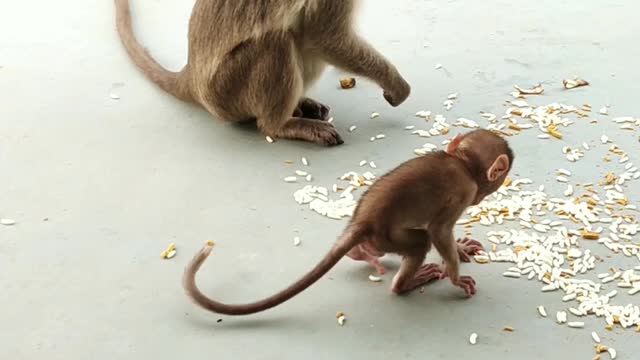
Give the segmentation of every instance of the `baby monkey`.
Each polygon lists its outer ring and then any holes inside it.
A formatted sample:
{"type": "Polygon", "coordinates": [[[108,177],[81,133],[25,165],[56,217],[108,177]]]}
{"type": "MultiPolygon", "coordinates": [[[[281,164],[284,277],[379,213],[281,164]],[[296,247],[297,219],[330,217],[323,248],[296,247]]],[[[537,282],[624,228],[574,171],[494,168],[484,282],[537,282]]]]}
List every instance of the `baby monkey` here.
{"type": "Polygon", "coordinates": [[[434,280],[448,278],[452,284],[463,289],[468,298],[476,293],[475,281],[469,276],[460,276],[459,271],[460,260],[469,261],[468,257],[483,249],[479,242],[472,239],[454,240],[453,226],[468,206],[475,205],[494,192],[503,184],[514,160],[514,154],[505,139],[487,130],[476,130],[452,139],[446,150],[433,153],[407,161],[378,179],[362,196],[346,229],[334,246],[314,268],[287,288],[265,299],[250,304],[225,304],[211,299],[202,294],[195,284],[195,275],[212,250],[212,246],[205,246],[197,253],[185,270],[183,284],[187,293],[197,304],[210,311],[230,315],[244,315],[259,312],[281,304],[304,290],[324,275],[344,256],[370,263],[380,273],[386,272],[378,259],[388,253],[402,255],[401,265],[392,282],[391,289],[394,294],[403,294],[434,280]],[[422,264],[433,245],[443,259],[445,267],[443,271],[438,264],[422,264]]]}
{"type": "Polygon", "coordinates": [[[276,138],[304,140],[324,145],[338,145],[344,142],[335,128],[328,120],[329,107],[303,95],[321,75],[327,63],[376,82],[383,90],[383,97],[393,106],[399,106],[410,95],[410,86],[389,61],[354,32],[353,23],[357,0],[196,0],[189,23],[187,63],[180,72],[170,72],[157,63],[138,41],[134,34],[128,0],[115,0],[117,29],[124,47],[133,61],[147,77],[165,91],[182,100],[199,104],[209,112],[226,121],[234,122],[255,121],[263,134],[276,138]]]}

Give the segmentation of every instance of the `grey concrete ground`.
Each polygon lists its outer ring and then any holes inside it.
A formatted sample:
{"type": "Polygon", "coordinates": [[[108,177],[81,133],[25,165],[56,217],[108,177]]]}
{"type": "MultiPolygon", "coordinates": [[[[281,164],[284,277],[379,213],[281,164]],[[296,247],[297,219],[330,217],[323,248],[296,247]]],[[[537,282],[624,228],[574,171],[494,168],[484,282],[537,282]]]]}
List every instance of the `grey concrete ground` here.
{"type": "MultiPolygon", "coordinates": [[[[375,1],[365,1],[360,23],[363,35],[392,59],[413,86],[412,96],[401,108],[390,108],[382,98],[380,88],[363,81],[347,93],[336,88],[338,72],[329,69],[311,95],[331,105],[336,125],[347,143],[331,149],[303,143],[282,141],[270,145],[254,131],[219,123],[199,108],[181,103],[162,93],[141,75],[125,55],[116,36],[112,1],[89,2],[76,0],[36,2],[2,0],[0,24],[0,217],[16,219],[17,225],[0,227],[0,354],[3,359],[288,359],[395,358],[418,359],[592,359],[593,351],[588,329],[572,331],[536,317],[535,307],[543,302],[551,311],[562,307],[557,295],[541,294],[538,284],[503,279],[501,266],[465,265],[464,272],[476,276],[480,291],[472,300],[462,300],[458,290],[443,282],[427,287],[427,291],[400,298],[389,294],[390,274],[381,285],[367,281],[369,268],[346,259],[306,292],[277,309],[245,318],[222,317],[199,310],[188,301],[179,284],[184,265],[207,238],[220,244],[199,275],[203,290],[227,301],[249,301],[272,293],[305,272],[330,246],[346,222],[328,220],[298,206],[291,197],[297,186],[281,181],[293,169],[283,161],[307,156],[317,184],[327,185],[366,158],[376,161],[381,172],[412,156],[412,150],[427,141],[403,131],[403,126],[422,123],[412,115],[419,110],[443,112],[442,101],[452,91],[461,94],[455,108],[446,114],[451,123],[458,116],[479,119],[478,111],[502,112],[512,85],[544,81],[548,92],[532,103],[611,104],[611,113],[637,116],[639,5],[631,1],[375,1]],[[561,78],[575,75],[586,77],[593,86],[569,92],[559,90],[561,78]],[[163,262],[158,254],[171,242],[178,244],[178,256],[163,262]],[[338,310],[347,313],[348,324],[338,328],[334,316],[338,310]],[[475,348],[467,344],[468,335],[474,331],[482,335],[475,348]],[[371,144],[369,136],[385,132],[387,139],[371,144]],[[513,334],[500,331],[505,324],[517,328],[513,334]],[[295,235],[302,237],[301,247],[291,246],[295,235]],[[377,120],[368,119],[372,110],[382,113],[377,120]],[[353,123],[359,127],[353,134],[346,131],[353,123]],[[116,93],[122,98],[114,102],[108,94],[116,93]]],[[[519,160],[513,173],[548,185],[549,192],[560,189],[550,175],[556,167],[569,165],[560,155],[562,145],[596,141],[605,131],[637,159],[637,134],[620,131],[606,120],[595,126],[579,124],[566,130],[566,141],[541,143],[532,132],[512,139],[519,160]]],[[[137,34],[162,64],[174,70],[186,60],[186,26],[193,1],[132,0],[137,34]]],[[[602,320],[588,319],[586,324],[618,349],[620,359],[637,359],[640,346],[633,330],[604,333],[602,320]]],[[[578,179],[595,181],[605,170],[594,165],[601,156],[572,165],[578,179]]],[[[638,183],[629,186],[632,201],[638,203],[638,183]]]]}

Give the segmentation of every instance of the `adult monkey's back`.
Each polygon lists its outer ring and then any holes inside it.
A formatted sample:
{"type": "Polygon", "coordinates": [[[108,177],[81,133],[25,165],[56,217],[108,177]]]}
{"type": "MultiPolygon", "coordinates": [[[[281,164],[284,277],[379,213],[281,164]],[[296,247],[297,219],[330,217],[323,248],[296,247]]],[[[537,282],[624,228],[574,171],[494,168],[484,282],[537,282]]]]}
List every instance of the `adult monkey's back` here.
{"type": "Polygon", "coordinates": [[[356,34],[352,25],[357,0],[197,0],[190,19],[188,40],[189,46],[188,62],[180,72],[169,71],[156,62],[136,39],[133,30],[128,0],[115,0],[118,33],[130,57],[145,75],[165,91],[182,100],[200,104],[209,112],[229,122],[256,121],[261,132],[272,137],[303,140],[326,145],[337,145],[343,142],[333,125],[327,122],[329,107],[304,96],[305,91],[318,79],[327,63],[372,80],[382,87],[384,97],[393,107],[401,104],[409,95],[410,87],[392,64],[356,34]]]}

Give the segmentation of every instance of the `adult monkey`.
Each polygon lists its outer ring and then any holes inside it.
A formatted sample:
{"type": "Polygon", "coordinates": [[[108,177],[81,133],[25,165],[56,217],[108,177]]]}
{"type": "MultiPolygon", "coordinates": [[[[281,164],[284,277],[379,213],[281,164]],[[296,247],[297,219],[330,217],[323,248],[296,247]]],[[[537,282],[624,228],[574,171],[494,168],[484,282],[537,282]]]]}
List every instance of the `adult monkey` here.
{"type": "Polygon", "coordinates": [[[410,95],[410,87],[392,64],[353,31],[353,17],[358,0],[196,0],[191,16],[188,35],[189,47],[187,63],[179,73],[169,71],[156,62],[134,36],[128,0],[115,0],[117,28],[122,42],[132,60],[146,76],[165,91],[182,100],[200,104],[210,113],[230,122],[255,121],[263,134],[276,138],[303,140],[325,145],[336,145],[344,143],[335,127],[326,121],[330,108],[303,95],[320,76],[327,63],[372,80],[382,87],[384,97],[393,107],[400,104],[410,95]]]}

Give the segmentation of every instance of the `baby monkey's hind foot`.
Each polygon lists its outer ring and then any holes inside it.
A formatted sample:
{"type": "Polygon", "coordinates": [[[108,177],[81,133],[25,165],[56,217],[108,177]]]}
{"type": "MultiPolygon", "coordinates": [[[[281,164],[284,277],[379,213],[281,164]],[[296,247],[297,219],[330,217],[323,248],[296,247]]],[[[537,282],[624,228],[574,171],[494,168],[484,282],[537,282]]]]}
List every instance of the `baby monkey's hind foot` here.
{"type": "Polygon", "coordinates": [[[439,279],[442,277],[442,270],[440,266],[436,264],[424,264],[419,267],[413,277],[409,279],[403,277],[404,274],[398,273],[394,279],[392,286],[392,292],[398,295],[401,295],[409,292],[417,288],[439,279]]]}
{"type": "Polygon", "coordinates": [[[484,251],[484,247],[479,241],[468,238],[457,239],[458,252],[461,262],[470,262],[470,256],[477,255],[479,251],[484,251]]]}

